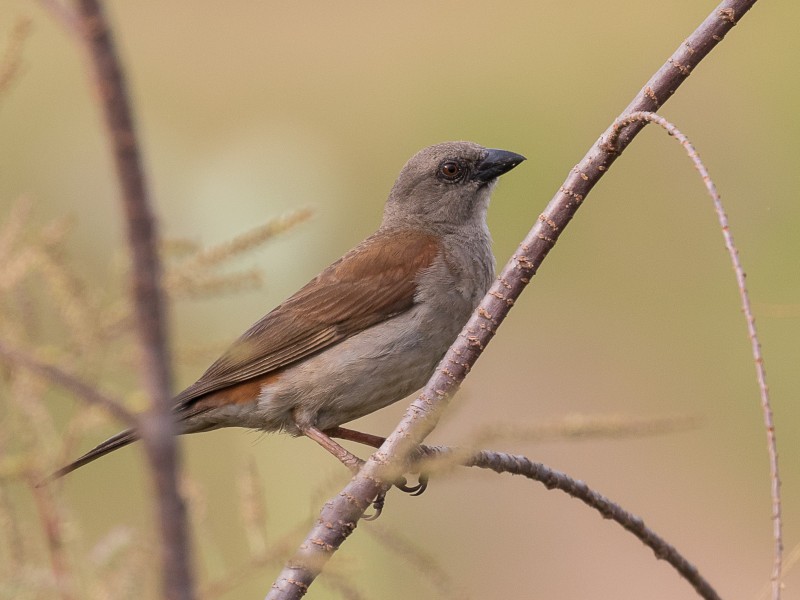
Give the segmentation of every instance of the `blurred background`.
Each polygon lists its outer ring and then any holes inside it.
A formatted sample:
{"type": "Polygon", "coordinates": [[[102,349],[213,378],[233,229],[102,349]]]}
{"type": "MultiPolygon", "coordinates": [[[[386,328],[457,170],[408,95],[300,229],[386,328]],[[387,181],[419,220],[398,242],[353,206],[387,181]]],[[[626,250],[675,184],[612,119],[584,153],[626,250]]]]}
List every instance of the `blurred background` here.
{"type": "MultiPolygon", "coordinates": [[[[294,209],[311,208],[313,216],[256,250],[233,258],[229,269],[262,269],[264,286],[231,294],[197,294],[176,299],[170,310],[178,387],[190,384],[229,341],[378,226],[385,197],[406,158],[428,144],[460,138],[522,153],[530,160],[501,180],[488,215],[499,266],[504,264],[574,164],[653,73],[716,5],[712,0],[440,3],[115,1],[106,2],[129,80],[149,179],[164,238],[205,247],[223,243],[294,209]]],[[[737,290],[712,206],[685,152],[662,132],[649,126],[593,192],[466,382],[431,443],[466,444],[485,426],[553,423],[569,417],[639,419],[675,415],[697,416],[700,426],[658,435],[540,442],[516,439],[493,440],[493,448],[527,455],[584,481],[640,516],[694,562],[725,598],[758,598],[769,579],[772,552],[768,464],[755,375],[737,290]]],[[[435,480],[419,499],[392,492],[380,521],[360,526],[308,597],[692,598],[694,591],[632,536],[575,500],[521,479],[463,469],[435,480]]],[[[746,271],[763,344],[781,452],[787,553],[800,542],[800,343],[800,118],[797,113],[800,4],[759,3],[661,111],[693,140],[721,191],[746,271]]],[[[66,216],[72,220],[63,261],[107,307],[123,298],[125,250],[118,194],[100,116],[78,47],[70,34],[31,0],[0,2],[0,39],[5,45],[18,19],[31,19],[19,77],[0,99],[0,227],[27,197],[34,229],[66,216]]],[[[181,439],[194,532],[196,572],[208,598],[261,598],[323,503],[349,479],[343,468],[309,440],[231,430],[181,439]],[[272,562],[253,539],[254,522],[263,524],[272,562]]],[[[115,570],[126,571],[130,597],[157,598],[151,491],[140,447],[133,446],[77,472],[54,489],[64,526],[67,564],[81,598],[126,597],[115,570]]],[[[41,521],[28,485],[8,477],[3,482],[3,532],[24,531],[0,552],[22,560],[2,598],[45,598],[50,569],[41,521]]],[[[78,414],[91,418],[73,447],[50,451],[48,465],[80,453],[119,428],[60,391],[46,396],[56,444],[78,414]]],[[[127,353],[115,345],[93,349],[105,362],[80,368],[136,407],[143,405],[127,353]]],[[[39,344],[56,353],[66,345],[61,328],[45,325],[62,309],[42,297],[39,344]]],[[[15,438],[33,425],[0,398],[5,449],[25,446],[15,438]]],[[[408,402],[403,402],[354,423],[356,429],[389,434],[408,402]]],[[[786,574],[786,598],[800,598],[800,567],[786,574]]]]}

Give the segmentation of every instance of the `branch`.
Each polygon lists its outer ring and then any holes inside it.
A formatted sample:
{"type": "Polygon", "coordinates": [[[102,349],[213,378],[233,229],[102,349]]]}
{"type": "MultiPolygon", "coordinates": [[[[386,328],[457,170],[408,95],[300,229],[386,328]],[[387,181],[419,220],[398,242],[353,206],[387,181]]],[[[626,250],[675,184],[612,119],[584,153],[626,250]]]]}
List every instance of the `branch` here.
{"type": "Polygon", "coordinates": [[[73,393],[81,400],[91,405],[99,406],[130,428],[138,428],[138,420],[135,415],[127,410],[119,400],[103,393],[94,386],[54,365],[45,362],[33,356],[11,347],[4,342],[0,340],[0,356],[9,362],[22,367],[73,393]]]}
{"type": "Polygon", "coordinates": [[[175,437],[176,429],[171,409],[171,377],[165,320],[165,303],[161,283],[162,269],[158,253],[157,230],[149,198],[123,72],[118,58],[110,27],[98,0],[76,0],[75,11],[102,107],[122,195],[132,267],[132,291],[136,329],[140,344],[140,380],[151,402],[149,412],[143,416],[140,431],[153,473],[157,494],[163,557],[162,585],[165,596],[171,599],[189,599],[194,597],[194,586],[189,564],[189,546],[185,510],[177,485],[179,462],[175,437]]]}
{"type": "MultiPolygon", "coordinates": [[[[558,489],[582,501],[602,514],[604,518],[610,518],[632,533],[655,552],[657,557],[665,560],[706,599],[719,599],[718,595],[692,564],[665,540],[644,525],[642,520],[615,503],[589,488],[585,483],[574,480],[569,475],[555,471],[540,463],[535,463],[526,457],[485,450],[420,445],[416,448],[409,468],[426,476],[452,469],[457,466],[475,466],[494,470],[499,473],[521,474],[530,479],[541,482],[549,489],[558,489]]],[[[369,445],[375,444],[381,438],[340,428],[329,430],[329,435],[369,445]]]]}
{"type": "Polygon", "coordinates": [[[692,585],[700,596],[708,600],[719,600],[719,596],[709,583],[701,576],[696,567],[680,554],[673,546],[644,524],[643,520],[592,489],[584,482],[575,480],[566,474],[552,469],[543,464],[534,462],[524,456],[484,450],[474,452],[444,447],[421,446],[421,452],[426,456],[419,466],[425,472],[429,464],[437,469],[437,464],[458,464],[464,466],[473,466],[498,472],[519,475],[540,482],[549,490],[557,489],[583,502],[596,510],[605,518],[613,520],[635,536],[653,551],[658,559],[662,559],[675,568],[678,573],[692,585]]]}
{"type": "Polygon", "coordinates": [[[59,596],[61,600],[71,600],[75,598],[74,591],[74,579],[70,570],[64,547],[64,523],[54,502],[49,489],[37,485],[37,481],[30,481],[30,489],[35,501],[35,505],[44,530],[45,537],[50,557],[51,567],[59,596]]]}
{"type": "MultiPolygon", "coordinates": [[[[337,497],[324,506],[319,519],[295,554],[288,562],[267,595],[267,600],[301,598],[329,559],[354,529],[370,502],[386,489],[385,483],[401,470],[408,454],[424,440],[437,423],[440,415],[524,288],[533,276],[590,191],[644,126],[639,121],[620,130],[617,148],[608,148],[604,141],[612,134],[612,124],[569,175],[480,304],[420,395],[411,405],[393,433],[337,497]]],[[[663,105],[687,78],[694,68],[724,37],[757,0],[724,0],[681,45],[634,98],[623,114],[644,110],[652,111],[663,105]]]]}
{"type": "MultiPolygon", "coordinates": [[[[660,126],[683,146],[702,178],[707,191],[713,202],[721,228],[726,248],[730,258],[737,282],[743,314],[745,319],[757,376],[762,412],[767,438],[767,443],[770,471],[774,549],[773,567],[771,576],[772,598],[776,600],[780,599],[783,548],[779,465],[774,421],[766,378],[766,372],[758,334],[746,284],[746,277],[736,248],[722,201],[716,187],[693,145],[684,134],[670,122],[655,113],[639,111],[626,116],[615,123],[616,130],[634,122],[651,122],[660,126]]],[[[613,136],[609,138],[608,144],[613,145],[614,141],[613,136]]]]}
{"type": "Polygon", "coordinates": [[[517,423],[500,423],[481,426],[466,438],[471,447],[482,447],[499,440],[506,442],[515,440],[541,442],[555,440],[598,439],[617,439],[667,434],[699,427],[702,421],[697,415],[681,415],[646,417],[616,416],[612,415],[596,416],[572,414],[554,421],[543,421],[535,424],[517,423]]]}

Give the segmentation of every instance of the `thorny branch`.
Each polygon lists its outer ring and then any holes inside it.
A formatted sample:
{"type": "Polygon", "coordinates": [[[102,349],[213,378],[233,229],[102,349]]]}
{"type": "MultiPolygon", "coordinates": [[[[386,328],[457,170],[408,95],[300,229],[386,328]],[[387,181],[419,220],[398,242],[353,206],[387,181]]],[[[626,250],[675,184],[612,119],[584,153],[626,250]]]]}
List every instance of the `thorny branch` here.
{"type": "Polygon", "coordinates": [[[87,50],[92,76],[96,84],[120,185],[132,266],[132,294],[136,327],[140,344],[140,380],[151,402],[149,411],[144,415],[139,429],[152,469],[157,495],[163,558],[162,587],[166,598],[188,600],[195,596],[190,564],[190,553],[185,508],[178,487],[179,460],[171,408],[171,371],[167,340],[165,299],[161,283],[162,269],[158,252],[158,235],[149,197],[124,76],[110,28],[99,0],[76,0],[75,7],[78,29],[87,50]]]}
{"type": "Polygon", "coordinates": [[[568,475],[531,460],[523,456],[485,450],[473,452],[444,447],[421,446],[421,450],[425,458],[418,466],[424,471],[438,463],[450,463],[489,469],[499,473],[518,475],[540,482],[549,490],[557,489],[583,502],[596,510],[604,517],[616,522],[652,549],[657,558],[665,560],[679,572],[697,591],[699,595],[707,600],[719,600],[719,596],[693,565],[665,540],[644,524],[643,520],[592,489],[586,483],[573,479],[568,475]]]}
{"type": "MultiPolygon", "coordinates": [[[[395,430],[339,495],[324,506],[317,522],[281,572],[267,595],[268,600],[301,598],[332,555],[352,532],[371,501],[387,490],[387,484],[402,470],[408,456],[434,428],[440,415],[472,366],[493,337],[496,330],[591,190],[645,124],[635,121],[620,131],[617,146],[610,149],[605,142],[614,130],[612,124],[569,175],[476,310],[420,395],[412,404],[395,430]]],[[[637,111],[654,111],[666,102],[699,63],[724,37],[754,4],[757,0],[724,0],[681,45],[640,91],[621,116],[637,111]]]]}
{"type": "MultiPolygon", "coordinates": [[[[745,274],[728,222],[727,216],[717,189],[693,145],[684,134],[671,123],[659,115],[651,112],[639,111],[628,115],[617,121],[615,131],[633,122],[651,122],[660,126],[682,145],[702,178],[707,191],[713,202],[721,228],[726,248],[729,254],[737,282],[743,312],[751,345],[759,388],[762,412],[767,438],[767,445],[770,469],[774,549],[773,567],[771,577],[773,599],[780,599],[782,562],[783,553],[780,481],[776,434],[768,387],[766,380],[766,369],[747,288],[745,274]]],[[[612,134],[607,143],[613,146],[615,140],[612,134]]]]}

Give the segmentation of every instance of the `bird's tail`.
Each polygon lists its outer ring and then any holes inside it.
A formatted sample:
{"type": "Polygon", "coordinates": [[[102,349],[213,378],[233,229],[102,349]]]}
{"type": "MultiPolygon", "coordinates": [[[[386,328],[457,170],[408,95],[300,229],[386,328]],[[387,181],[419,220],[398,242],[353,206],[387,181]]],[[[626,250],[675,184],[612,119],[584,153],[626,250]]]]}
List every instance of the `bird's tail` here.
{"type": "Polygon", "coordinates": [[[64,476],[81,467],[107,454],[125,446],[140,438],[134,430],[128,429],[117,434],[103,442],[76,460],[54,472],[39,485],[43,485],[64,476]]]}

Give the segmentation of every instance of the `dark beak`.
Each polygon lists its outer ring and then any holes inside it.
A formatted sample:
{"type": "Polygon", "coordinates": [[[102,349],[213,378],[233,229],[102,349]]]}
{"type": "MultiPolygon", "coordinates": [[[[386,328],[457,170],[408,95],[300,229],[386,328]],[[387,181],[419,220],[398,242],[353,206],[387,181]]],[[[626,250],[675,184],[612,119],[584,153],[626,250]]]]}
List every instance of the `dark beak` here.
{"type": "Polygon", "coordinates": [[[473,176],[474,179],[482,183],[488,183],[494,179],[507,172],[517,166],[527,158],[514,152],[496,149],[488,149],[485,156],[478,164],[473,176]]]}

